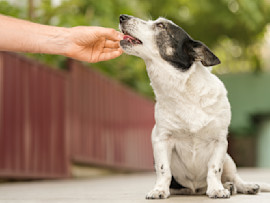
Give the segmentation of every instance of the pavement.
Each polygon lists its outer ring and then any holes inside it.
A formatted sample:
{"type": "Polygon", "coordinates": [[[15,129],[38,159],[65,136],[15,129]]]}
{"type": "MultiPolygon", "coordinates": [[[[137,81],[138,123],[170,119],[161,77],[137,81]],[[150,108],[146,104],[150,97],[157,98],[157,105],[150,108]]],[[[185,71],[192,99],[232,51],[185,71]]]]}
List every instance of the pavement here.
{"type": "MultiPolygon", "coordinates": [[[[65,180],[36,181],[26,182],[12,182],[0,183],[0,203],[131,203],[160,203],[158,202],[166,203],[168,202],[173,203],[179,202],[186,203],[211,203],[215,202],[220,203],[270,203],[270,193],[260,193],[256,195],[246,195],[238,194],[233,196],[229,199],[210,199],[206,196],[171,196],[170,198],[163,200],[146,200],[145,197],[146,193],[151,189],[155,182],[155,173],[137,173],[135,174],[128,174],[106,175],[85,179],[85,178],[65,180]]],[[[247,181],[260,182],[265,182],[270,183],[270,169],[240,169],[239,172],[242,177],[247,181]]]]}

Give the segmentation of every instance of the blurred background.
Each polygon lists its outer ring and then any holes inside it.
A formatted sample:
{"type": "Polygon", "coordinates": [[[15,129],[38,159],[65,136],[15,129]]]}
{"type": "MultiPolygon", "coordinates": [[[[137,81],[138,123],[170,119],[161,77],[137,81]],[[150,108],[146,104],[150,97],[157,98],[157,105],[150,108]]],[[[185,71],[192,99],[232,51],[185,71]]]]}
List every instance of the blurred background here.
{"type": "MultiPolygon", "coordinates": [[[[153,115],[154,97],[145,68],[144,60],[131,56],[123,55],[115,60],[93,64],[84,64],[73,61],[61,56],[38,54],[17,55],[1,52],[0,61],[0,177],[65,177],[73,175],[69,165],[86,165],[134,171],[143,170],[153,170],[153,162],[150,138],[151,129],[154,124],[153,115]]],[[[223,81],[227,89],[232,108],[232,118],[229,137],[229,152],[235,160],[238,166],[259,167],[270,167],[270,96],[270,0],[192,0],[128,0],[20,0],[0,0],[0,13],[44,24],[68,27],[83,25],[110,27],[118,29],[118,19],[120,14],[129,14],[145,19],[155,19],[162,16],[172,20],[183,28],[195,39],[204,42],[220,59],[222,63],[214,68],[213,72],[223,81]]]]}

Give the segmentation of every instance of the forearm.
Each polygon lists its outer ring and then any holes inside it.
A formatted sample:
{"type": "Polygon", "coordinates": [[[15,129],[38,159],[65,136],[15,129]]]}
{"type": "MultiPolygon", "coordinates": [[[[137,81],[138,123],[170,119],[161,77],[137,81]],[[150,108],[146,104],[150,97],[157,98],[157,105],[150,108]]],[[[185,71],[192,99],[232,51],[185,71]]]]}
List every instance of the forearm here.
{"type": "Polygon", "coordinates": [[[67,43],[68,28],[64,28],[44,25],[34,23],[18,19],[0,15],[0,50],[4,51],[27,52],[37,53],[60,54],[65,54],[65,50],[67,43]]]}
{"type": "Polygon", "coordinates": [[[108,60],[118,57],[122,54],[122,50],[120,47],[119,42],[123,37],[124,35],[111,28],[80,26],[72,28],[66,28],[43,25],[5,16],[0,15],[0,51],[26,52],[37,53],[57,54],[67,56],[78,60],[90,62],[96,62],[108,60]]]}

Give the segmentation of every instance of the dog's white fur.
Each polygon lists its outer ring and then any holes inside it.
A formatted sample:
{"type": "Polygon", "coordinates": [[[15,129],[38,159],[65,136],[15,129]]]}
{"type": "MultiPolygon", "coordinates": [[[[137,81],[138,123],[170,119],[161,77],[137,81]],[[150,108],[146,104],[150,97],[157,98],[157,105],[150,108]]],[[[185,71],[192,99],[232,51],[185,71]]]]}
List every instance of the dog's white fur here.
{"type": "MultiPolygon", "coordinates": [[[[187,188],[180,190],[170,190],[174,194],[206,194],[210,197],[215,198],[226,198],[230,196],[230,191],[227,189],[244,193],[257,193],[259,188],[258,184],[248,184],[241,180],[236,171],[236,167],[230,156],[226,153],[228,144],[227,141],[228,127],[230,123],[231,115],[230,105],[227,98],[227,92],[222,82],[214,75],[199,61],[195,61],[191,67],[185,72],[178,70],[160,57],[157,46],[155,42],[155,36],[159,30],[152,27],[155,23],[164,21],[173,23],[165,19],[161,18],[155,21],[143,21],[140,19],[132,17],[125,25],[125,29],[120,25],[121,30],[126,29],[131,34],[142,41],[144,45],[138,45],[123,47],[126,53],[138,56],[144,59],[149,77],[156,97],[155,114],[156,123],[152,133],[152,142],[154,154],[157,179],[155,186],[147,195],[147,199],[163,198],[167,198],[170,194],[169,186],[173,175],[176,181],[187,188]],[[234,182],[234,190],[231,184],[226,182],[234,182]]],[[[173,49],[169,46],[166,52],[172,53],[173,49]]]]}

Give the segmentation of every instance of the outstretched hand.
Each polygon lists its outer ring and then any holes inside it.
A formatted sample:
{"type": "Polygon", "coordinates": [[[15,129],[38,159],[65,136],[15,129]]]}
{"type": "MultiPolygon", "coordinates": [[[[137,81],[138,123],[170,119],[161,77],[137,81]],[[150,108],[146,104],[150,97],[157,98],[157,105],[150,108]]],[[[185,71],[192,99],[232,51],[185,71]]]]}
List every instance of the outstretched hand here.
{"type": "Polygon", "coordinates": [[[92,27],[80,26],[78,27],[68,28],[68,43],[65,47],[65,51],[64,55],[75,59],[92,63],[96,63],[96,62],[109,60],[115,58],[119,56],[123,53],[122,49],[120,47],[119,41],[123,38],[123,34],[115,30],[110,28],[98,27],[92,27]]]}
{"type": "Polygon", "coordinates": [[[120,47],[120,41],[124,35],[111,28],[85,26],[81,26],[70,28],[66,28],[39,24],[6,16],[0,14],[0,50],[5,51],[25,52],[36,53],[42,53],[64,55],[75,59],[92,63],[108,60],[118,57],[122,54],[122,50],[120,47]]]}

